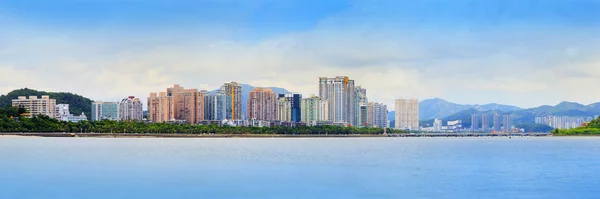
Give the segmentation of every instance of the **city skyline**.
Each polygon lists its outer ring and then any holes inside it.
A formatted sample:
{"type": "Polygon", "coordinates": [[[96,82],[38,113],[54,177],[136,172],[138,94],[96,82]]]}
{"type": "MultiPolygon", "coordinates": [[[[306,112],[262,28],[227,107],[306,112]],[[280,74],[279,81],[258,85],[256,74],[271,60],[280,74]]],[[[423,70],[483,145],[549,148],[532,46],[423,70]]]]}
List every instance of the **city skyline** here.
{"type": "Polygon", "coordinates": [[[307,96],[319,92],[313,83],[318,76],[349,76],[369,90],[371,100],[393,106],[393,99],[410,97],[425,99],[437,97],[464,104],[482,104],[493,102],[528,108],[567,101],[589,104],[598,101],[600,93],[587,92],[586,85],[600,84],[600,61],[596,55],[600,50],[598,3],[583,1],[516,1],[502,2],[485,0],[479,1],[364,1],[360,0],[319,2],[294,0],[277,2],[249,1],[173,1],[168,4],[174,9],[163,10],[164,2],[152,0],[136,2],[136,6],[124,6],[114,1],[93,1],[86,3],[75,3],[71,0],[58,0],[51,3],[30,4],[22,2],[4,2],[0,12],[0,23],[5,27],[0,36],[0,67],[3,71],[0,93],[26,87],[41,90],[74,92],[96,100],[113,101],[129,95],[142,96],[176,83],[206,90],[218,88],[224,82],[233,80],[261,87],[278,86],[307,96]],[[65,81],[82,83],[65,85],[65,81]],[[72,12],[57,12],[66,8],[72,12]]]}

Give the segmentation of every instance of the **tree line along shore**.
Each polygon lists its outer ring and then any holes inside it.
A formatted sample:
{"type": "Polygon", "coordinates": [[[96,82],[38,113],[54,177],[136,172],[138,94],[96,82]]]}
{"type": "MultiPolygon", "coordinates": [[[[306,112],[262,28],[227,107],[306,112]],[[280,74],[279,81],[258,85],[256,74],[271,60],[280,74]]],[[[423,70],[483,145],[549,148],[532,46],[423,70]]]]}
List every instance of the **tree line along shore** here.
{"type": "Polygon", "coordinates": [[[12,107],[7,108],[0,108],[0,132],[30,132],[41,133],[48,132],[83,133],[113,133],[164,134],[253,134],[284,135],[288,134],[305,135],[314,135],[355,134],[374,135],[386,133],[405,133],[408,131],[394,129],[346,127],[332,126],[315,126],[293,127],[241,127],[210,125],[179,124],[165,123],[148,123],[137,121],[111,121],[107,120],[90,122],[91,121],[69,122],[61,121],[43,115],[39,115],[31,117],[24,117],[20,115],[27,110],[12,107]]]}
{"type": "MultiPolygon", "coordinates": [[[[128,133],[137,134],[203,134],[216,135],[229,134],[242,135],[246,134],[259,135],[369,135],[380,135],[385,133],[394,134],[409,133],[408,131],[388,128],[384,130],[383,128],[357,127],[321,126],[285,127],[241,127],[210,125],[178,124],[166,123],[148,123],[137,121],[96,121],[64,122],[47,116],[39,115],[31,117],[25,117],[21,115],[27,111],[12,106],[7,108],[0,108],[0,132],[29,132],[42,133],[46,132],[85,133],[104,133],[123,134],[128,133]]],[[[552,135],[600,135],[600,117],[593,120],[585,126],[573,129],[564,130],[554,129],[552,135]]]]}

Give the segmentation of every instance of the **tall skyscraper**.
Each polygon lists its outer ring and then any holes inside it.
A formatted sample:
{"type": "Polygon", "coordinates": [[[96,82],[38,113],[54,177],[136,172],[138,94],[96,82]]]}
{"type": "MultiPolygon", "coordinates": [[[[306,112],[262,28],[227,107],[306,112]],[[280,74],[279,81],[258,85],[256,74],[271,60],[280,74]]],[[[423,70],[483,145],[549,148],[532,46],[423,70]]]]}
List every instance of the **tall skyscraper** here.
{"type": "Polygon", "coordinates": [[[94,101],[96,102],[92,102],[91,120],[93,121],[106,120],[112,120],[117,121],[120,119],[119,116],[119,103],[117,102],[110,102],[94,101]]]}
{"type": "Polygon", "coordinates": [[[501,131],[501,127],[502,127],[501,123],[502,119],[500,115],[501,114],[494,114],[493,118],[494,122],[494,131],[499,132],[501,131]]]}
{"type": "Polygon", "coordinates": [[[247,119],[252,119],[268,121],[278,120],[277,106],[278,102],[278,95],[269,88],[261,88],[257,87],[250,91],[247,103],[247,119]]]}
{"type": "Polygon", "coordinates": [[[221,90],[225,91],[226,97],[227,95],[227,102],[226,119],[235,120],[242,120],[242,114],[243,116],[242,109],[242,85],[236,82],[226,82],[221,88],[221,90]]]}
{"type": "Polygon", "coordinates": [[[480,130],[479,126],[479,122],[480,116],[477,114],[473,114],[471,117],[471,131],[478,131],[480,130]]]}
{"type": "Polygon", "coordinates": [[[307,123],[307,125],[313,126],[317,124],[318,121],[328,121],[327,115],[328,116],[327,110],[328,111],[329,110],[327,106],[327,102],[326,101],[322,101],[320,97],[314,96],[310,96],[312,97],[302,99],[301,106],[301,121],[307,123]]]}
{"type": "Polygon", "coordinates": [[[488,119],[487,114],[483,114],[481,115],[482,119],[481,118],[482,129],[480,129],[484,132],[487,132],[489,127],[488,119]]]}
{"type": "Polygon", "coordinates": [[[357,122],[358,120],[358,126],[366,126],[370,125],[368,121],[368,100],[366,92],[366,89],[359,86],[357,86],[356,89],[357,95],[356,95],[359,108],[357,113],[358,115],[357,122]]]}
{"type": "Polygon", "coordinates": [[[29,99],[25,96],[20,96],[16,99],[12,99],[12,107],[25,108],[32,116],[41,115],[45,115],[51,118],[56,118],[56,100],[51,98],[47,95],[42,95],[40,99],[36,96],[29,96],[29,99]]]}
{"type": "Polygon", "coordinates": [[[355,89],[355,82],[347,77],[345,76],[338,76],[333,78],[323,77],[319,77],[319,97],[328,104],[328,117],[332,122],[347,123],[356,126],[358,122],[357,118],[359,115],[358,108],[359,110],[359,103],[357,100],[355,89]]]}
{"type": "Polygon", "coordinates": [[[226,119],[227,112],[227,95],[226,95],[224,90],[219,90],[215,93],[210,95],[206,95],[205,98],[205,120],[217,120],[221,121],[225,119],[226,119]]]}
{"type": "Polygon", "coordinates": [[[119,120],[140,121],[143,119],[143,105],[139,98],[135,98],[134,96],[128,96],[130,97],[120,100],[118,111],[119,109],[119,120]]]}
{"type": "Polygon", "coordinates": [[[301,120],[301,105],[302,95],[300,94],[278,94],[278,98],[280,99],[284,99],[290,103],[289,109],[290,113],[290,119],[287,121],[300,122],[301,120]]]}
{"type": "Polygon", "coordinates": [[[158,93],[150,93],[150,97],[148,99],[148,120],[156,123],[160,123],[175,120],[175,110],[173,96],[167,95],[167,92],[162,92],[158,93]]]}
{"type": "Polygon", "coordinates": [[[395,124],[395,128],[400,129],[419,130],[419,101],[416,99],[397,99],[395,102],[395,120],[396,118],[395,124]]]}
{"type": "Polygon", "coordinates": [[[504,128],[504,132],[510,132],[512,131],[511,116],[512,115],[505,114],[503,120],[504,118],[504,124],[503,122],[504,128]]]}

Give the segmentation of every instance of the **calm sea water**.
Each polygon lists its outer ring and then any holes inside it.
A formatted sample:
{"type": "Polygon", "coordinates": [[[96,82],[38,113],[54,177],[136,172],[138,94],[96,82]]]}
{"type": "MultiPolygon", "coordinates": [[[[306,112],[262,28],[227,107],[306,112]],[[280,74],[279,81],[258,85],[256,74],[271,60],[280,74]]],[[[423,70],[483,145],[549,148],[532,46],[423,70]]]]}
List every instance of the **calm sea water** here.
{"type": "Polygon", "coordinates": [[[518,138],[509,140],[505,138],[339,138],[273,139],[114,139],[90,138],[0,138],[0,199],[38,198],[42,199],[124,198],[278,198],[479,198],[600,198],[600,138],[518,138]]]}

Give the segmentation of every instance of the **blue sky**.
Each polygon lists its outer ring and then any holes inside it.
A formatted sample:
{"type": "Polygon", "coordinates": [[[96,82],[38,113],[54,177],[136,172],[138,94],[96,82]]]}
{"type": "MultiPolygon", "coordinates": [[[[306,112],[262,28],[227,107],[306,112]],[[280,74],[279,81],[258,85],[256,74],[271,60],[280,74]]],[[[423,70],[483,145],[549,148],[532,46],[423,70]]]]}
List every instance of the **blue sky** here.
{"type": "Polygon", "coordinates": [[[70,91],[99,100],[110,100],[132,95],[146,97],[149,92],[161,91],[168,85],[178,83],[186,87],[214,89],[224,82],[233,80],[260,86],[278,86],[307,95],[318,93],[316,82],[319,76],[347,75],[368,89],[370,99],[391,105],[394,98],[409,97],[423,99],[437,97],[460,103],[503,103],[526,107],[570,101],[589,103],[600,101],[600,94],[587,92],[587,86],[600,84],[600,78],[600,0],[422,0],[418,1],[364,0],[281,0],[277,1],[255,0],[176,0],[168,1],[146,0],[24,0],[16,1],[0,0],[0,67],[6,71],[0,82],[0,93],[23,87],[57,91],[70,91]],[[70,84],[63,81],[85,82],[85,84],[70,84]],[[18,80],[30,77],[36,78],[27,82],[18,80]]]}

